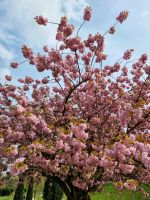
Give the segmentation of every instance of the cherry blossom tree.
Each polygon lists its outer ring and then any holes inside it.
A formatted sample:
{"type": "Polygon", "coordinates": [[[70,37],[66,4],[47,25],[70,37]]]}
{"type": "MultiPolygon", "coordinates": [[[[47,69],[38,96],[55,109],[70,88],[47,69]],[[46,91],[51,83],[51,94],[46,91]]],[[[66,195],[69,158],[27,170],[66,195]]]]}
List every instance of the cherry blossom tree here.
{"type": "MultiPolygon", "coordinates": [[[[47,71],[48,76],[37,79],[33,77],[18,78],[18,85],[11,84],[12,76],[6,76],[7,83],[0,86],[0,156],[0,172],[5,171],[8,165],[13,176],[23,174],[37,172],[46,177],[50,177],[59,184],[69,200],[90,200],[89,192],[100,190],[106,183],[111,182],[119,189],[125,189],[135,190],[140,187],[142,183],[146,184],[150,183],[150,79],[150,67],[147,63],[147,55],[143,54],[139,59],[131,60],[133,49],[127,50],[114,64],[106,65],[104,64],[107,57],[105,53],[105,38],[107,34],[114,34],[119,23],[122,24],[128,16],[128,11],[122,11],[116,18],[116,22],[103,34],[97,33],[93,35],[89,34],[87,38],[82,39],[79,35],[82,26],[91,19],[92,13],[92,8],[85,8],[83,17],[84,21],[77,31],[74,26],[68,22],[67,17],[62,17],[59,23],[52,23],[58,26],[56,36],[57,43],[56,48],[43,47],[44,54],[38,53],[37,55],[31,48],[24,45],[22,48],[23,55],[26,60],[22,62],[27,62],[39,72],[47,71]]],[[[50,23],[46,17],[36,15],[35,19],[38,24],[46,26],[50,23]]],[[[12,62],[10,67],[15,68],[20,67],[21,63],[12,62]]]]}

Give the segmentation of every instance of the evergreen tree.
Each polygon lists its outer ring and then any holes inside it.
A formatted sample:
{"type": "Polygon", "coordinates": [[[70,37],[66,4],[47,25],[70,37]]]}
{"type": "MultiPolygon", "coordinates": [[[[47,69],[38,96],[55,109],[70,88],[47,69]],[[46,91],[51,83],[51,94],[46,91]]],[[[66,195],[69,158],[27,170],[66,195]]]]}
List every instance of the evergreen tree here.
{"type": "Polygon", "coordinates": [[[33,177],[31,177],[28,188],[26,198],[26,200],[32,200],[33,194],[33,177]]]}
{"type": "Polygon", "coordinates": [[[16,189],[15,193],[14,198],[13,200],[23,200],[24,198],[24,182],[22,178],[19,178],[19,182],[16,189]]]}
{"type": "Polygon", "coordinates": [[[58,184],[52,180],[50,176],[48,176],[45,182],[43,192],[43,199],[46,200],[62,200],[63,195],[63,191],[62,190],[58,184]]]}

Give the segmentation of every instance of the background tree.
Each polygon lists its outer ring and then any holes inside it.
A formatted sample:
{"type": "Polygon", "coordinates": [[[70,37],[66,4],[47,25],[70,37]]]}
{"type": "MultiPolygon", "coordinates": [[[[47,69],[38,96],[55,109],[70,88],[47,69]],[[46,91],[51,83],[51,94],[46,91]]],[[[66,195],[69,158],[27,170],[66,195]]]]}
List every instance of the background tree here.
{"type": "Polygon", "coordinates": [[[24,198],[24,179],[21,177],[20,176],[18,184],[16,188],[14,196],[14,200],[23,200],[24,198]]]}
{"type": "Polygon", "coordinates": [[[63,196],[63,192],[59,185],[55,182],[53,180],[50,176],[48,176],[45,182],[43,192],[43,199],[46,200],[62,200],[63,196]]]}
{"type": "Polygon", "coordinates": [[[11,176],[10,176],[9,172],[8,175],[6,172],[6,174],[0,177],[0,196],[7,196],[11,194],[15,189],[15,185],[17,180],[15,180],[17,179],[11,176]]]}
{"type": "Polygon", "coordinates": [[[26,196],[26,200],[32,200],[33,196],[33,193],[34,181],[33,177],[31,175],[30,179],[27,192],[26,196]]]}

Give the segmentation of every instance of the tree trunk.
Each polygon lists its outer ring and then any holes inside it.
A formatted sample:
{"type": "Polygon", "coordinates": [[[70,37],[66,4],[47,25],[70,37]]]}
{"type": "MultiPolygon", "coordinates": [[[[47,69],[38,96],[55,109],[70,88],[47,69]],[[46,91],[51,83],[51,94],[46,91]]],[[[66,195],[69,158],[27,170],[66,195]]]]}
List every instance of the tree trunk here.
{"type": "Polygon", "coordinates": [[[33,194],[33,177],[31,177],[28,188],[26,198],[26,200],[32,200],[33,194]]]}
{"type": "Polygon", "coordinates": [[[84,191],[80,189],[77,188],[76,187],[71,195],[71,198],[66,199],[69,200],[91,200],[91,199],[87,191],[84,191]]]}
{"type": "Polygon", "coordinates": [[[58,183],[61,188],[67,197],[67,200],[91,200],[91,199],[87,191],[79,189],[80,188],[75,187],[70,183],[65,182],[58,177],[56,176],[49,176],[49,178],[51,178],[54,182],[58,183]]]}

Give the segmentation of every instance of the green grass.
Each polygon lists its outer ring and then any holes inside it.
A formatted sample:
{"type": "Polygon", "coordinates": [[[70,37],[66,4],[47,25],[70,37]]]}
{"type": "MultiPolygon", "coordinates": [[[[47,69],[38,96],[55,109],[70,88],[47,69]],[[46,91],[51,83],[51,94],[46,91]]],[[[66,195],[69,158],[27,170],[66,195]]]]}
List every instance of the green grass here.
{"type": "MultiPolygon", "coordinates": [[[[105,186],[103,191],[100,193],[96,193],[92,195],[92,200],[142,200],[143,198],[143,197],[141,193],[137,191],[135,192],[126,190],[124,191],[118,192],[120,191],[115,190],[111,184],[108,184],[110,185],[105,186]]],[[[145,189],[145,191],[149,192],[150,195],[150,187],[146,186],[148,187],[144,187],[145,189]]],[[[145,200],[150,200],[150,197],[149,197],[145,200]]]]}
{"type": "MultiPolygon", "coordinates": [[[[109,185],[105,186],[102,192],[98,193],[91,194],[91,199],[94,200],[140,200],[144,199],[141,193],[138,191],[135,192],[126,190],[124,191],[119,191],[115,189],[114,188],[112,184],[107,184],[109,185]]],[[[145,186],[144,188],[146,192],[148,192],[150,196],[150,186],[145,186]]],[[[149,197],[144,200],[150,200],[150,197],[149,197]]],[[[64,200],[66,200],[66,197],[64,197],[64,200]]]]}
{"type": "MultiPolygon", "coordinates": [[[[12,194],[12,195],[4,197],[0,197],[0,200],[13,200],[14,194],[12,194]]],[[[41,196],[38,197],[37,195],[36,200],[43,200],[42,196],[40,197],[41,196]]]]}
{"type": "MultiPolygon", "coordinates": [[[[140,200],[144,199],[141,193],[137,191],[135,192],[129,191],[127,190],[119,192],[113,188],[112,184],[108,184],[110,185],[105,186],[102,192],[98,193],[91,194],[92,200],[140,200]]],[[[0,200],[13,200],[13,195],[15,194],[13,194],[7,197],[0,197],[0,200]]],[[[42,195],[38,195],[36,196],[36,200],[43,200],[42,195]]],[[[150,186],[145,186],[145,191],[149,192],[150,195],[150,186]]],[[[63,200],[66,200],[66,198],[64,195],[63,200]]],[[[150,200],[150,197],[149,197],[145,200],[150,200]]],[[[38,193],[39,194],[39,190],[38,193]]]]}

